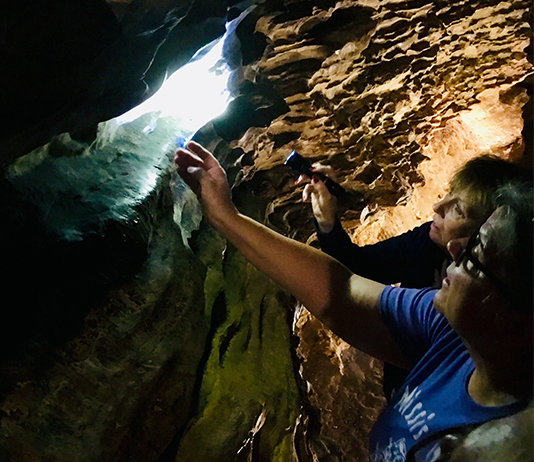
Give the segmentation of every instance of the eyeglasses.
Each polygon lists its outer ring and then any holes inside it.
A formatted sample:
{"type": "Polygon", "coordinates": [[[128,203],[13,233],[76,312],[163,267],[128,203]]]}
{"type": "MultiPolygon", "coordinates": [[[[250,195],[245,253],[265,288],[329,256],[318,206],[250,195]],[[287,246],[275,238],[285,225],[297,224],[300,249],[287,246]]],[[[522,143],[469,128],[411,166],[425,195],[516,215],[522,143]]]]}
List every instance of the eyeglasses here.
{"type": "Polygon", "coordinates": [[[465,260],[470,261],[473,265],[475,267],[489,279],[502,294],[509,298],[513,299],[513,292],[509,286],[501,280],[485,265],[472,253],[473,249],[480,241],[480,234],[478,229],[469,239],[465,247],[455,260],[456,267],[464,264],[465,260]]]}

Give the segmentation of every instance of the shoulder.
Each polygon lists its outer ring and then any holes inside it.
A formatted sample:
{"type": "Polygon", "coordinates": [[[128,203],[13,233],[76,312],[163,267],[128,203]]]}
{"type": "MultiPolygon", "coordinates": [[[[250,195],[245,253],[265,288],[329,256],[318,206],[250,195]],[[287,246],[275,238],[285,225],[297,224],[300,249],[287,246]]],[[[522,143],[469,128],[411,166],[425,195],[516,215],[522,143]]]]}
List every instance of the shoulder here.
{"type": "Polygon", "coordinates": [[[434,325],[439,323],[445,319],[442,315],[438,313],[434,307],[433,302],[437,289],[433,288],[413,289],[400,288],[388,286],[382,291],[379,302],[380,310],[384,320],[391,330],[401,329],[422,330],[429,331],[434,325]]]}
{"type": "Polygon", "coordinates": [[[395,315],[401,312],[410,313],[437,313],[433,307],[433,300],[437,289],[433,288],[415,289],[398,288],[393,286],[386,286],[382,292],[380,298],[380,307],[382,312],[386,315],[395,315]]]}
{"type": "Polygon", "coordinates": [[[426,351],[444,335],[452,330],[444,316],[437,312],[432,303],[437,289],[430,288],[422,289],[407,289],[388,286],[382,291],[379,301],[380,312],[384,323],[405,355],[413,361],[420,356],[420,352],[426,351]]]}
{"type": "Polygon", "coordinates": [[[399,235],[400,236],[411,236],[411,237],[420,239],[425,240],[430,240],[429,234],[431,225],[432,225],[432,221],[428,221],[430,222],[426,222],[421,225],[414,228],[399,235]]]}

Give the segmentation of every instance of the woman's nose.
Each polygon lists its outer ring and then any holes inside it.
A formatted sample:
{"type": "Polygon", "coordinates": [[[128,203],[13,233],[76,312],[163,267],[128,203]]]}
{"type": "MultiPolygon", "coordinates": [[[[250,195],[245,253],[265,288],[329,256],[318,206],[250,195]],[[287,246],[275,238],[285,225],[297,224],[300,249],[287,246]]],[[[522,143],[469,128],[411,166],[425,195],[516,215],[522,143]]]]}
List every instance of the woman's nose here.
{"type": "Polygon", "coordinates": [[[443,217],[443,200],[437,201],[439,202],[434,203],[432,207],[434,212],[437,214],[438,214],[443,217]]]}

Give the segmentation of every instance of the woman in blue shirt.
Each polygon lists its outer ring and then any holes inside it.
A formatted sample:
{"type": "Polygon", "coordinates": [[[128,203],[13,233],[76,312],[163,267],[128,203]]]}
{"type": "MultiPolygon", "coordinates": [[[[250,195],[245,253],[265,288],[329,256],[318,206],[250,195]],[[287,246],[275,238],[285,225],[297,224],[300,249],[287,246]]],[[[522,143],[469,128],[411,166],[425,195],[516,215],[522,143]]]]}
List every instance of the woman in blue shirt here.
{"type": "MultiPolygon", "coordinates": [[[[353,243],[339,221],[337,201],[319,178],[315,177],[303,189],[303,201],[310,201],[315,219],[318,240],[322,250],[338,260],[356,274],[384,284],[398,284],[402,287],[411,288],[440,287],[444,269],[450,264],[451,259],[446,247],[448,242],[454,239],[468,237],[481,225],[494,209],[492,198],[498,188],[512,179],[526,176],[527,172],[517,165],[496,156],[485,154],[469,160],[452,176],[447,194],[433,205],[433,220],[402,234],[371,245],[359,246],[353,243]]],[[[407,375],[407,370],[385,363],[384,367],[383,390],[388,402],[407,375]]],[[[332,176],[334,171],[329,167],[314,163],[313,171],[332,176]]],[[[309,181],[305,175],[301,175],[296,183],[309,181]]]]}

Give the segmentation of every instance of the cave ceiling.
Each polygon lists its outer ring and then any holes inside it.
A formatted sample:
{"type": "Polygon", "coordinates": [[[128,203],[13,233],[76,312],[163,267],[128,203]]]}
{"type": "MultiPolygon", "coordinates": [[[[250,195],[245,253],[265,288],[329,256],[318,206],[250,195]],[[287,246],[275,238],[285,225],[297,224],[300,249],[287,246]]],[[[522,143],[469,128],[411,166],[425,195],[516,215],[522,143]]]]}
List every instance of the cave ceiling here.
{"type": "Polygon", "coordinates": [[[383,401],[380,395],[380,365],[333,337],[290,297],[258,273],[204,223],[195,199],[172,170],[176,126],[163,118],[152,133],[143,131],[151,119],[141,118],[111,134],[104,124],[151,97],[171,73],[185,65],[199,50],[224,34],[227,21],[235,19],[235,27],[225,40],[223,57],[232,72],[228,83],[232,99],[225,113],[198,129],[193,138],[213,151],[227,170],[236,204],[246,213],[289,236],[316,246],[310,206],[301,202],[302,189],[283,161],[293,149],[312,161],[331,165],[349,194],[341,205],[341,219],[355,242],[366,243],[389,237],[426,221],[454,169],[480,152],[490,152],[532,167],[532,3],[528,1],[324,0],[297,1],[137,0],[9,0],[0,4],[1,102],[5,118],[0,130],[1,202],[0,246],[6,271],[0,286],[4,297],[0,338],[0,461],[251,461],[364,461],[366,456],[366,436],[383,401]],[[124,135],[111,149],[106,142],[124,135]]]}

